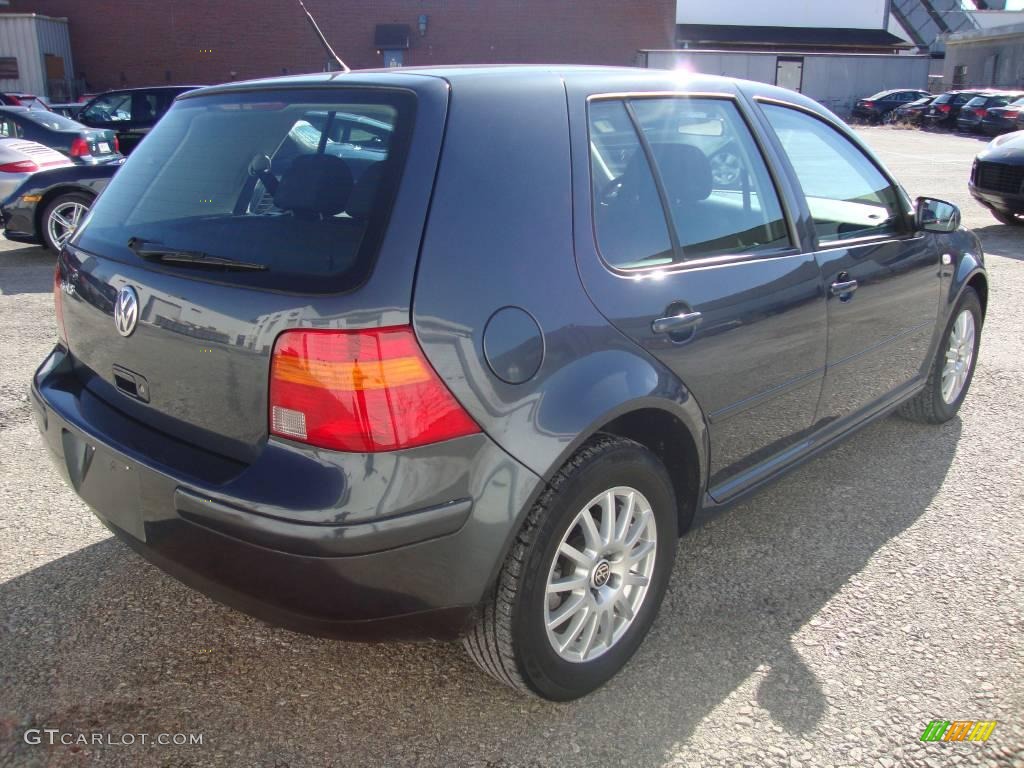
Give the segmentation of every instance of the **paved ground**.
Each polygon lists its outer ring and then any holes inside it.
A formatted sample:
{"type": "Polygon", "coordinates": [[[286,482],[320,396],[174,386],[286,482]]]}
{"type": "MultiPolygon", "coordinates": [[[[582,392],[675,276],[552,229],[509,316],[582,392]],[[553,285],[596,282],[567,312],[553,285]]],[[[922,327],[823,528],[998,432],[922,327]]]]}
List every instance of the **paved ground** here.
{"type": "Polygon", "coordinates": [[[1024,362],[1020,353],[1024,314],[1024,232],[999,225],[967,196],[966,180],[972,156],[983,145],[974,139],[879,128],[864,134],[914,194],[931,194],[956,201],[985,241],[993,285],[977,377],[961,417],[941,428],[926,428],[891,417],[685,538],[661,619],[633,663],[605,689],[573,705],[554,705],[520,697],[480,675],[455,644],[362,646],[317,640],[264,626],[184,588],[116,543],[52,471],[31,423],[24,392],[33,369],[52,344],[51,258],[41,250],[5,244],[0,256],[0,722],[0,766],[84,765],[160,766],[437,766],[878,765],[942,766],[947,764],[1024,765],[1024,362]],[[46,727],[81,733],[202,733],[203,746],[100,746],[77,749],[24,744],[25,729],[46,727]],[[922,744],[917,738],[931,718],[1000,721],[987,744],[922,744]]]}

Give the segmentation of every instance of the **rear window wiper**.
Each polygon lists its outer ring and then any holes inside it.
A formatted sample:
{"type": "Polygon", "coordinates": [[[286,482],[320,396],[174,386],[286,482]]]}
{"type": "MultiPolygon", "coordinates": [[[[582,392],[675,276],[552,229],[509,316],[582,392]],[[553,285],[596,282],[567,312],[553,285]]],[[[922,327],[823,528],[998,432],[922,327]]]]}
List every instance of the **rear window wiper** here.
{"type": "Polygon", "coordinates": [[[209,254],[205,252],[170,248],[155,241],[151,241],[136,237],[131,237],[126,246],[141,258],[166,264],[183,264],[214,267],[230,270],[243,270],[268,271],[269,267],[264,264],[243,261],[209,254]]]}

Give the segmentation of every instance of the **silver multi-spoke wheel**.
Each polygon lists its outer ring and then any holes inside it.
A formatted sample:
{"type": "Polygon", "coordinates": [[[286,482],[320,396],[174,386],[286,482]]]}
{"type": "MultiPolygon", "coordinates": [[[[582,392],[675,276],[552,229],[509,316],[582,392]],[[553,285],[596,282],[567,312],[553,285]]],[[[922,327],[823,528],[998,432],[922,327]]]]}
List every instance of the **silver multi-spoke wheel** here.
{"type": "Polygon", "coordinates": [[[81,202],[70,200],[56,206],[51,210],[47,223],[48,232],[50,241],[60,249],[74,233],[88,210],[88,206],[81,202]]]}
{"type": "Polygon", "coordinates": [[[561,658],[574,662],[588,662],[601,656],[615,645],[631,626],[649,590],[654,569],[657,546],[657,525],[651,505],[643,494],[633,488],[621,486],[612,488],[594,498],[578,513],[562,538],[550,568],[547,581],[544,619],[548,638],[553,648],[561,658]]]}
{"type": "Polygon", "coordinates": [[[941,392],[944,402],[951,405],[961,394],[971,370],[973,361],[976,331],[974,316],[968,309],[962,309],[951,328],[941,379],[941,392]]]}
{"type": "Polygon", "coordinates": [[[742,172],[741,160],[736,153],[729,151],[723,151],[711,156],[710,161],[713,181],[718,186],[728,187],[738,183],[742,172]]]}

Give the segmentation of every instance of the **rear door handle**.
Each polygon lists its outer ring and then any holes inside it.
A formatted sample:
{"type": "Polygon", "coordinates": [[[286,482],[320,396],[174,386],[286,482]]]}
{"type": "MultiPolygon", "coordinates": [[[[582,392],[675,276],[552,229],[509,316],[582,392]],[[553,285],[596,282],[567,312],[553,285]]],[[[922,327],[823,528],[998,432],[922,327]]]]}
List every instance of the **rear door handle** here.
{"type": "Polygon", "coordinates": [[[653,321],[651,326],[654,333],[659,334],[666,334],[677,333],[689,329],[698,323],[702,317],[702,313],[698,311],[694,311],[660,318],[653,321]]]}
{"type": "Polygon", "coordinates": [[[839,296],[851,293],[858,288],[858,282],[855,280],[846,280],[848,281],[835,282],[830,286],[832,296],[839,296]]]}

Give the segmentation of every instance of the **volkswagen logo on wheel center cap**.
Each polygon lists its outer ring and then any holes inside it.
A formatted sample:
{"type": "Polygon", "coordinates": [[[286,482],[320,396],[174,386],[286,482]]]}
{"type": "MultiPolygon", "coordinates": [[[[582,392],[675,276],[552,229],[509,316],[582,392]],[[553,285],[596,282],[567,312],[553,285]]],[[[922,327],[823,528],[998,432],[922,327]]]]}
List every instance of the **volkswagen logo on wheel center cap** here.
{"type": "Polygon", "coordinates": [[[592,583],[595,588],[601,588],[607,584],[611,575],[610,563],[606,560],[601,560],[595,567],[592,574],[592,583]]]}
{"type": "Polygon", "coordinates": [[[115,326],[120,334],[126,337],[132,334],[136,326],[138,318],[138,297],[136,292],[131,286],[125,286],[119,291],[114,308],[114,320],[115,326]]]}

